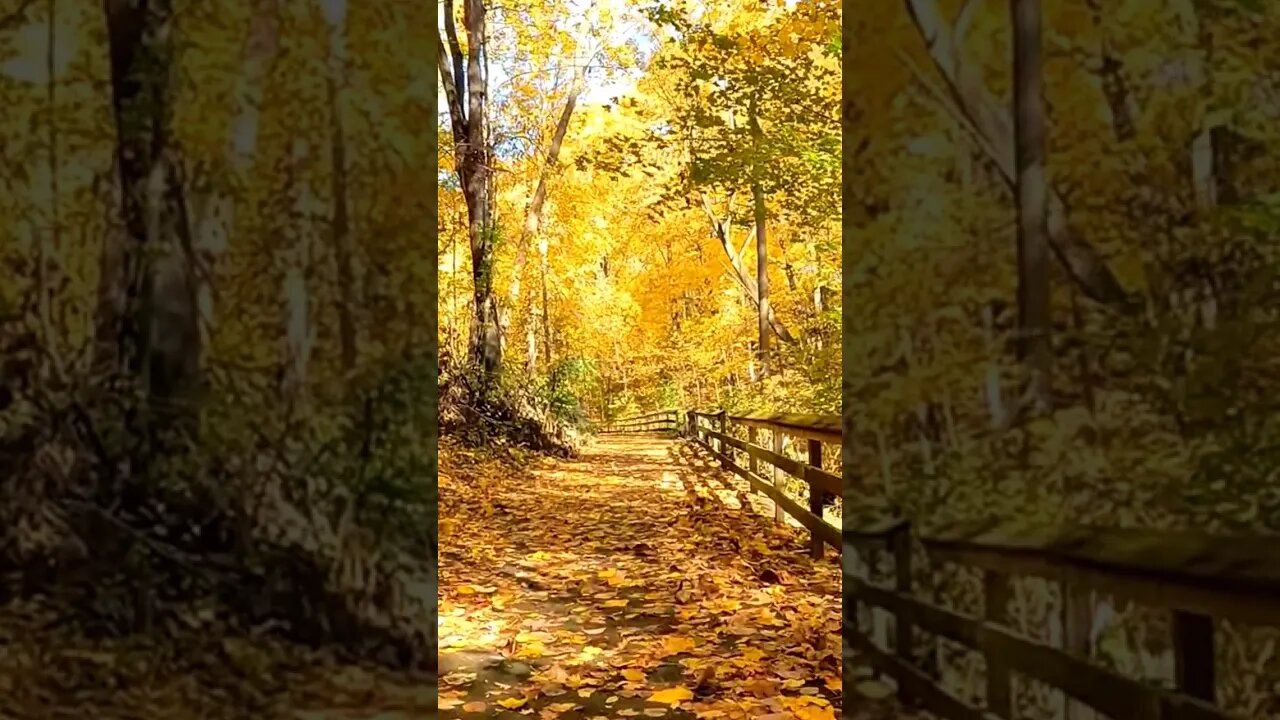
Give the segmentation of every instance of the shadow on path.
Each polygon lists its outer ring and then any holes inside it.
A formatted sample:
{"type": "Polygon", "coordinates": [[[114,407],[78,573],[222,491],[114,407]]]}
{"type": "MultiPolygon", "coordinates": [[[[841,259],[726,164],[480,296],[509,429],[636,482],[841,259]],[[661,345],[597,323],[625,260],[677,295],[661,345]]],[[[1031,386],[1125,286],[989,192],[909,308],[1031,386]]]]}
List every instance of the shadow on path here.
{"type": "Polygon", "coordinates": [[[832,718],[840,711],[840,577],[836,560],[810,561],[802,535],[742,506],[680,442],[661,437],[617,435],[595,443],[576,460],[545,461],[527,472],[513,475],[478,470],[469,477],[442,477],[442,526],[440,634],[441,653],[440,714],[444,718],[515,717],[832,718]]]}

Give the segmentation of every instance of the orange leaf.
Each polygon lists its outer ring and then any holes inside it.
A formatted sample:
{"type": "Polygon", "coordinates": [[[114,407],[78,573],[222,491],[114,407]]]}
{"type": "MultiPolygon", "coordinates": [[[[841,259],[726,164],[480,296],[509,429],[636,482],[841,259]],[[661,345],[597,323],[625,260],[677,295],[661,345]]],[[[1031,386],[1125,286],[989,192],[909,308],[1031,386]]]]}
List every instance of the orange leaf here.
{"type": "Polygon", "coordinates": [[[674,706],[685,700],[693,699],[694,695],[690,690],[682,687],[675,687],[653,693],[647,698],[649,702],[655,702],[668,704],[674,706]]]}

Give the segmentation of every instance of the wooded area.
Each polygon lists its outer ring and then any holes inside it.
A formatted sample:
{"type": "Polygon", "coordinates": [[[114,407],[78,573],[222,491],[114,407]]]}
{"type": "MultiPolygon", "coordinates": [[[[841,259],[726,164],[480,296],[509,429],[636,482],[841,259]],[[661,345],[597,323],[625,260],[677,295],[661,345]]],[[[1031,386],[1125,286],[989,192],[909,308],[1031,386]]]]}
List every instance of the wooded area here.
{"type": "Polygon", "coordinates": [[[839,579],[828,547],[837,547],[838,454],[813,452],[803,430],[818,412],[823,441],[838,444],[838,204],[840,3],[827,0],[777,3],[598,0],[495,2],[443,0],[438,24],[440,83],[439,285],[441,292],[441,713],[446,717],[616,717],[833,718],[840,712],[839,579]],[[689,409],[721,408],[756,439],[755,422],[767,424],[772,450],[703,427],[696,437],[689,409]],[[770,482],[725,473],[705,450],[711,437],[718,457],[751,450],[780,469],[770,482]],[[772,411],[791,412],[799,425],[769,424],[772,411]]]}
{"type": "MultiPolygon", "coordinates": [[[[0,3],[0,218],[0,644],[0,714],[9,717],[248,717],[342,703],[334,678],[372,677],[354,665],[370,661],[401,670],[435,667],[436,263],[428,198],[434,187],[434,100],[422,69],[430,67],[429,9],[413,3],[116,1],[8,0],[0,3]]],[[[400,699],[433,709],[433,693],[400,699]]]]}
{"type": "Polygon", "coordinates": [[[1214,561],[1236,549],[1266,547],[1280,532],[1280,486],[1276,481],[1276,171],[1280,93],[1272,73],[1280,15],[1274,4],[1235,0],[1103,3],[1044,0],[903,0],[868,5],[845,16],[844,92],[843,387],[845,556],[856,559],[844,578],[850,601],[899,611],[901,629],[890,637],[883,613],[858,623],[847,603],[851,697],[887,691],[859,655],[897,679],[897,691],[948,717],[1155,717],[1276,717],[1277,619],[1241,574],[1256,566],[1214,561]],[[985,563],[998,549],[937,542],[949,527],[1022,527],[997,540],[1001,562],[985,563]],[[888,572],[857,546],[876,528],[907,522],[888,572]],[[1086,561],[1039,543],[1064,536],[1091,553],[1086,561]],[[1216,586],[1238,600],[1233,609],[1200,604],[1216,586]],[[1192,530],[1203,537],[1191,546],[1178,538],[1192,530]]]}

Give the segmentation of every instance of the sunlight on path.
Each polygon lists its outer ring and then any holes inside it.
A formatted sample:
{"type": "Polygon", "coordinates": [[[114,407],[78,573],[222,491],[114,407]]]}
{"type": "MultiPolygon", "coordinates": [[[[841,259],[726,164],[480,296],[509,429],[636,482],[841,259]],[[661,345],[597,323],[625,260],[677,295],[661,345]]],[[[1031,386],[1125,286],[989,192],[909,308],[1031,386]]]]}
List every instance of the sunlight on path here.
{"type": "Polygon", "coordinates": [[[803,535],[760,514],[742,510],[736,496],[693,462],[684,443],[654,437],[617,436],[593,444],[579,460],[546,462],[528,472],[442,479],[441,503],[449,508],[441,539],[440,716],[572,718],[613,717],[828,719],[840,715],[840,571],[836,560],[810,561],[803,535]]]}

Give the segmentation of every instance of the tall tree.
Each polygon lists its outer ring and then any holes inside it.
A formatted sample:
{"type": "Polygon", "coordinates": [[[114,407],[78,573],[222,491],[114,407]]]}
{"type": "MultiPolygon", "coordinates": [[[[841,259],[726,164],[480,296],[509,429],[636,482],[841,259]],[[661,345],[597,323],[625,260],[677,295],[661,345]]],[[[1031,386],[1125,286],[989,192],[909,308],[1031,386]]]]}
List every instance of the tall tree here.
{"type": "Polygon", "coordinates": [[[354,280],[348,190],[347,146],[343,118],[346,102],[346,77],[347,73],[346,28],[347,0],[322,0],[321,4],[328,31],[327,79],[326,84],[330,121],[331,181],[332,203],[331,231],[338,274],[339,291],[338,310],[341,364],[345,371],[350,371],[356,364],[357,342],[353,303],[354,280]]]}
{"type": "Polygon", "coordinates": [[[1048,409],[1052,404],[1050,382],[1052,355],[1050,329],[1050,251],[1046,229],[1047,193],[1044,162],[1045,144],[1045,127],[1043,91],[1040,0],[1010,0],[1013,24],[1014,91],[1013,96],[1017,176],[1018,258],[1018,293],[1020,352],[1028,373],[1028,398],[1039,412],[1048,409]]]}
{"type": "Polygon", "coordinates": [[[447,99],[455,149],[454,161],[468,213],[468,234],[472,263],[473,297],[469,354],[486,376],[496,375],[501,366],[502,354],[498,310],[494,294],[493,261],[497,236],[493,218],[493,199],[491,193],[490,149],[486,129],[487,79],[482,59],[486,52],[486,9],[484,0],[463,0],[463,22],[467,40],[465,56],[457,29],[453,0],[444,0],[442,7],[445,38],[441,40],[437,26],[437,47],[440,75],[447,99]]]}
{"type": "Polygon", "coordinates": [[[505,337],[510,321],[519,304],[522,275],[527,260],[528,244],[537,239],[540,229],[544,204],[546,199],[548,182],[557,165],[561,148],[585,79],[585,73],[581,70],[576,72],[563,109],[556,124],[535,191],[528,204],[517,245],[511,284],[509,290],[506,310],[502,315],[503,321],[502,332],[505,337]]]}
{"type": "Polygon", "coordinates": [[[186,163],[171,140],[172,90],[175,51],[172,2],[165,0],[144,3],[104,0],[110,60],[112,103],[117,132],[116,157],[124,235],[104,249],[97,321],[98,359],[101,366],[124,370],[137,379],[150,397],[164,408],[183,403],[200,384],[201,357],[213,317],[213,278],[217,262],[225,252],[234,226],[238,183],[244,178],[254,158],[265,78],[278,50],[277,0],[255,0],[252,6],[249,33],[236,83],[235,98],[226,146],[213,171],[186,173],[186,163]]]}
{"type": "Polygon", "coordinates": [[[760,176],[759,157],[762,132],[758,115],[758,98],[754,95],[749,102],[748,117],[753,149],[752,178],[751,187],[756,240],[758,308],[758,357],[760,365],[760,378],[765,377],[768,373],[769,364],[770,306],[769,294],[765,195],[760,176]]]}

